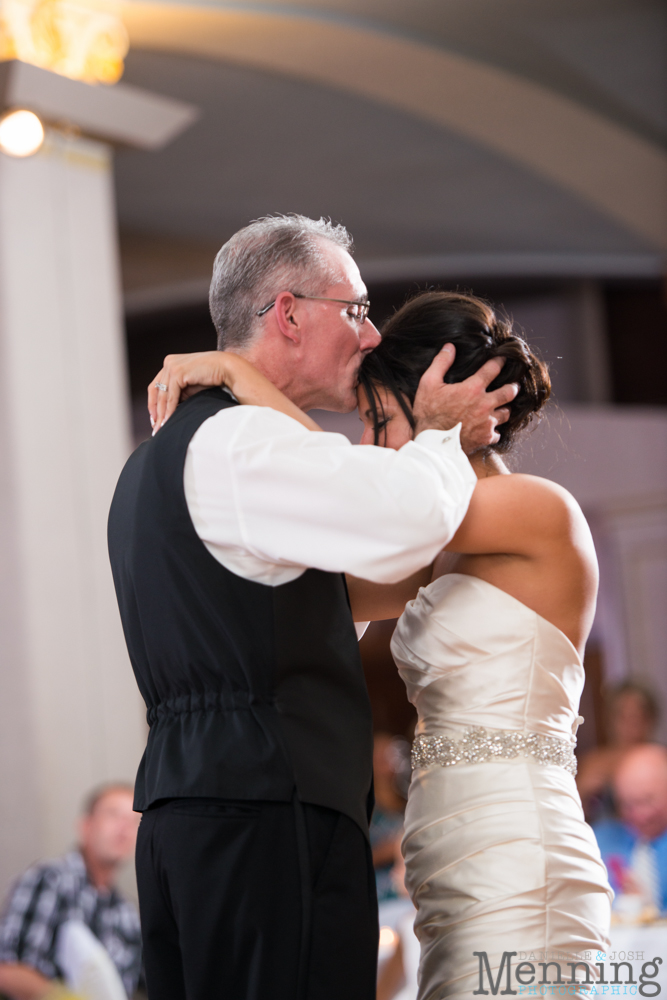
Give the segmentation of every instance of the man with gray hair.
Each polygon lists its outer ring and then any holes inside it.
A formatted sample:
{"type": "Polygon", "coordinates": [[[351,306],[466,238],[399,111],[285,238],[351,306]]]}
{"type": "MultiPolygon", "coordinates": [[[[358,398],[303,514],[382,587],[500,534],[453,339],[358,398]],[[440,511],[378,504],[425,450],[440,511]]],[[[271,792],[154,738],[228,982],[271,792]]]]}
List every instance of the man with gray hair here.
{"type": "MultiPolygon", "coordinates": [[[[311,434],[300,422],[267,406],[242,406],[219,386],[198,392],[162,423],[184,385],[209,381],[210,356],[168,360],[150,394],[159,432],[132,455],[119,480],[109,520],[110,556],[129,652],[148,709],[149,739],[137,778],[135,808],[144,812],[136,851],[147,984],[151,1000],[373,1000],[379,927],[367,823],[372,805],[372,722],[343,573],[382,583],[401,581],[429,563],[453,536],[464,515],[476,481],[459,439],[469,452],[494,441],[517,387],[486,391],[503,363],[495,358],[468,381],[447,386],[441,379],[451,358],[444,353],[424,375],[415,402],[416,438],[398,450],[352,445],[341,434],[311,434]]],[[[220,348],[244,356],[299,408],[354,409],[360,361],[381,339],[368,317],[367,295],[344,228],[298,216],[261,219],[234,235],[216,257],[209,301],[220,348]]]]}
{"type": "MultiPolygon", "coordinates": [[[[346,413],[356,407],[356,379],[363,355],[379,343],[379,333],[367,319],[366,290],[350,253],[353,241],[344,226],[298,217],[278,217],[259,220],[234,235],[220,250],[215,260],[209,298],[211,314],[218,336],[218,349],[242,353],[303,409],[317,407],[346,413]],[[292,337],[270,337],[281,321],[267,322],[269,312],[275,308],[274,321],[285,303],[275,298],[287,289],[290,300],[302,300],[298,312],[317,319],[317,350],[308,350],[306,359],[298,356],[302,345],[292,337]],[[342,314],[349,335],[344,339],[333,335],[333,327],[339,324],[342,314]],[[344,309],[327,307],[327,291],[337,290],[344,296],[333,301],[344,309]],[[325,334],[325,322],[330,332],[325,334]]],[[[295,327],[298,315],[290,313],[286,321],[295,327]]]]}

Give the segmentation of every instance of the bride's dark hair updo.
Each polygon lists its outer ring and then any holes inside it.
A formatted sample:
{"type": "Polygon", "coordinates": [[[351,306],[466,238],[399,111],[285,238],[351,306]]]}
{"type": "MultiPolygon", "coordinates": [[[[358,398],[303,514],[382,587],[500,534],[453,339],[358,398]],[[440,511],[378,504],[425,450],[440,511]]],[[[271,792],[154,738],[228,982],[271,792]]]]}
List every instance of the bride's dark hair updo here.
{"type": "Polygon", "coordinates": [[[519,392],[510,406],[510,418],[498,428],[500,439],[493,449],[500,452],[507,452],[518,434],[544,405],[550,396],[551,386],[547,367],[531,350],[523,338],[513,331],[511,321],[498,317],[488,304],[473,296],[455,292],[433,291],[419,294],[400,308],[383,326],[381,344],[364,359],[360,373],[360,383],[367,395],[375,427],[375,442],[378,443],[382,409],[378,389],[383,388],[395,395],[413,429],[415,424],[411,409],[421,377],[445,343],[452,343],[456,349],[455,361],[444,377],[446,383],[460,382],[472,375],[492,357],[504,357],[506,361],[500,374],[489,386],[489,391],[511,382],[519,384],[519,392]]]}

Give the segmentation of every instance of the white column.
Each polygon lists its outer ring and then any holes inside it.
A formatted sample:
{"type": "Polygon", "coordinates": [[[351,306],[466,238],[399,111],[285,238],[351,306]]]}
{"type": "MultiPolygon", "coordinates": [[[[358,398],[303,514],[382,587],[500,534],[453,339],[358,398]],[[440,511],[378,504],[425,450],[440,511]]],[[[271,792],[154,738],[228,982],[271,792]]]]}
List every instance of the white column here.
{"type": "Polygon", "coordinates": [[[143,710],[127,656],[114,594],[106,547],[106,518],[116,480],[130,449],[129,425],[110,148],[105,144],[49,131],[43,149],[33,157],[17,160],[0,153],[0,575],[0,606],[3,614],[0,650],[0,734],[3,764],[0,773],[0,798],[5,825],[0,830],[0,887],[36,857],[56,854],[68,846],[82,795],[95,783],[111,779],[133,779],[144,744],[143,710]]]}

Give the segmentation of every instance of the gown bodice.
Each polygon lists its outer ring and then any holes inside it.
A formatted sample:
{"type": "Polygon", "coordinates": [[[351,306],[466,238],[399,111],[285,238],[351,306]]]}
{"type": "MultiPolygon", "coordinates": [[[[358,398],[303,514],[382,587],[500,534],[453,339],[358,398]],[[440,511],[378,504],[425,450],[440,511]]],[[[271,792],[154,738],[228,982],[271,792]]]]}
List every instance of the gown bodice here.
{"type": "Polygon", "coordinates": [[[579,722],[578,707],[584,683],[584,668],[574,645],[558,628],[513,597],[483,579],[454,572],[437,578],[411,601],[400,618],[390,646],[409,697],[419,713],[418,737],[458,730],[472,726],[535,733],[561,740],[571,740],[579,722]]]}

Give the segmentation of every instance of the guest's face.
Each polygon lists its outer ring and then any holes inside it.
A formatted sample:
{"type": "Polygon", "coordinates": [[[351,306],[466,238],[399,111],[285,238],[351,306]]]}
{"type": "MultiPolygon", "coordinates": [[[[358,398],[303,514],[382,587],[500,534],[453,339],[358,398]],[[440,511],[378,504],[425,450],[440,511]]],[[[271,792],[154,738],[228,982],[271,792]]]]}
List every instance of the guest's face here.
{"type": "MultiPolygon", "coordinates": [[[[378,445],[397,450],[413,438],[413,433],[409,422],[398,401],[395,396],[383,388],[379,388],[380,405],[378,408],[379,430],[378,445]]],[[[360,444],[374,444],[374,435],[375,429],[371,407],[364,389],[360,387],[358,391],[358,409],[364,428],[360,444]]]]}
{"type": "Polygon", "coordinates": [[[667,775],[664,766],[660,768],[648,767],[642,770],[635,768],[632,772],[620,774],[615,787],[621,818],[643,839],[652,840],[661,835],[667,830],[667,775]]]}
{"type": "MultiPolygon", "coordinates": [[[[299,370],[299,377],[306,387],[306,405],[314,406],[340,412],[350,412],[356,405],[356,391],[359,369],[364,356],[380,343],[380,334],[368,317],[363,324],[353,317],[351,307],[340,302],[298,299],[296,307],[305,321],[304,355],[299,370]]],[[[339,276],[337,281],[321,292],[323,298],[363,302],[367,300],[367,291],[357,267],[350,255],[337,246],[329,244],[324,248],[329,261],[337,269],[339,276]]]]}
{"type": "Polygon", "coordinates": [[[97,802],[92,813],[82,818],[79,829],[81,845],[87,853],[101,863],[108,864],[119,864],[129,859],[134,854],[140,815],[133,811],[133,796],[129,791],[119,789],[110,791],[97,802]]]}

